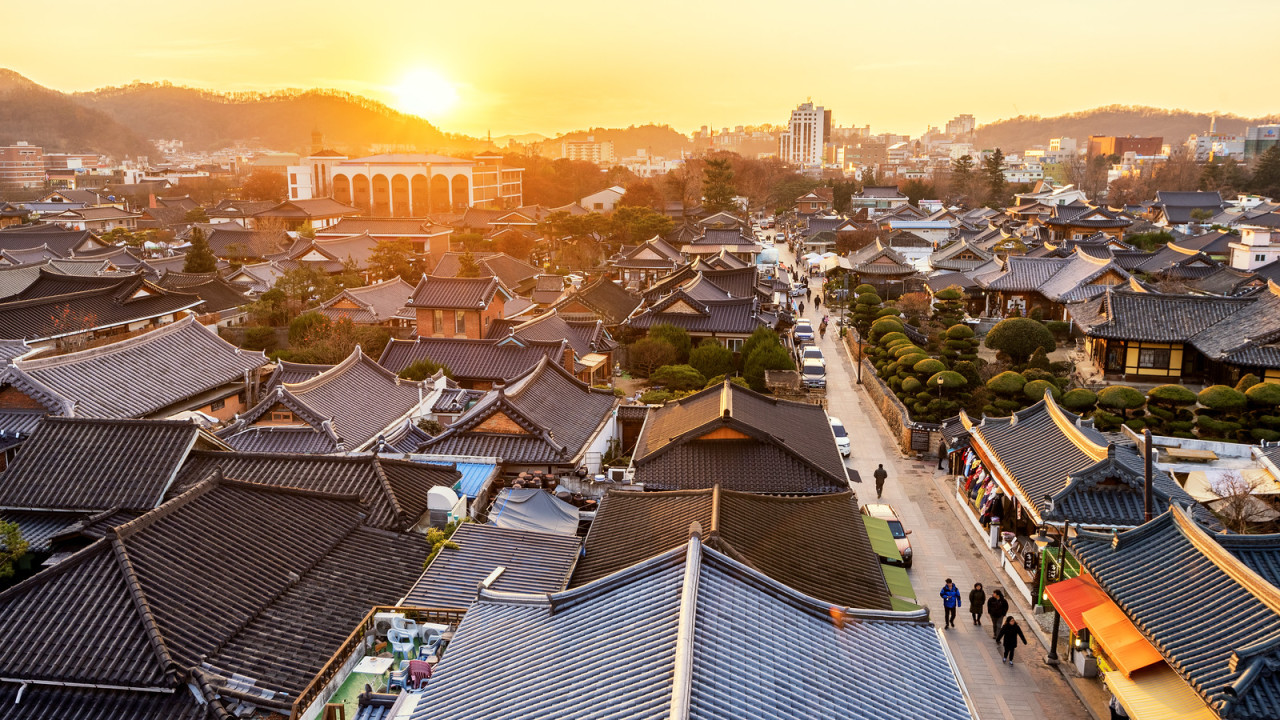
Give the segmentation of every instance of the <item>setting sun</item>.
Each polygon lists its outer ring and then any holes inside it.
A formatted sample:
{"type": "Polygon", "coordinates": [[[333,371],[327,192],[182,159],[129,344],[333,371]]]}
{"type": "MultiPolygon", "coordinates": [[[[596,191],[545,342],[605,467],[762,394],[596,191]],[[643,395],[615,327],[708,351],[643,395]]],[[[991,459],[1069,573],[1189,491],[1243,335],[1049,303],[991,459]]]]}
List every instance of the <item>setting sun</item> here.
{"type": "Polygon", "coordinates": [[[394,90],[396,100],[395,105],[398,110],[428,119],[433,119],[446,113],[454,107],[458,99],[457,89],[451,82],[435,70],[428,68],[419,68],[408,72],[394,90]]]}

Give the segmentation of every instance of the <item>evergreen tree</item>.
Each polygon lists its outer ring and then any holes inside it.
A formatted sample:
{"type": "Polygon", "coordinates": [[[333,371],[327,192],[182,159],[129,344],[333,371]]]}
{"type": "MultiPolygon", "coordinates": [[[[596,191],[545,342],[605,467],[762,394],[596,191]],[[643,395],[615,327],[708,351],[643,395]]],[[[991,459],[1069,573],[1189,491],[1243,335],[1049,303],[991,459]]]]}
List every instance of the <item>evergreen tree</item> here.
{"type": "Polygon", "coordinates": [[[953,192],[958,196],[967,197],[971,194],[974,177],[974,162],[972,156],[967,154],[951,162],[951,184],[953,192]]]}
{"type": "Polygon", "coordinates": [[[479,263],[471,252],[468,251],[459,258],[459,264],[458,277],[465,278],[476,278],[481,277],[481,268],[479,263]]]}
{"type": "Polygon", "coordinates": [[[1274,145],[1259,156],[1250,186],[1253,192],[1272,198],[1280,197],[1280,145],[1274,145]]]}
{"type": "Polygon", "coordinates": [[[217,270],[217,260],[209,245],[202,229],[197,227],[192,229],[191,238],[191,245],[187,252],[182,270],[187,273],[209,273],[217,270]]]}
{"type": "Polygon", "coordinates": [[[709,213],[726,212],[732,212],[738,209],[733,199],[737,193],[734,183],[734,172],[728,159],[720,158],[707,160],[703,172],[703,209],[709,213]]]}
{"type": "Polygon", "coordinates": [[[992,154],[984,158],[982,174],[989,192],[988,207],[995,209],[1003,209],[1007,204],[1008,187],[1004,175],[1004,155],[998,147],[992,154]]]}

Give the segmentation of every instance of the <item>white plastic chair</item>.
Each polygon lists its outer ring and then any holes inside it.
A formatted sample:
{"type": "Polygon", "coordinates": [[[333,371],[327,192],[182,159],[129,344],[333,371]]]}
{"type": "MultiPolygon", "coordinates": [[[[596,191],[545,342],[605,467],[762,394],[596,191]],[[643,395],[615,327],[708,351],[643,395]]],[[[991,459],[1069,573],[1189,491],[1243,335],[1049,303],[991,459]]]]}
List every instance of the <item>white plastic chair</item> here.
{"type": "Polygon", "coordinates": [[[400,653],[405,659],[414,658],[414,647],[415,633],[410,631],[393,627],[388,630],[387,637],[388,641],[391,645],[394,653],[400,653]]]}

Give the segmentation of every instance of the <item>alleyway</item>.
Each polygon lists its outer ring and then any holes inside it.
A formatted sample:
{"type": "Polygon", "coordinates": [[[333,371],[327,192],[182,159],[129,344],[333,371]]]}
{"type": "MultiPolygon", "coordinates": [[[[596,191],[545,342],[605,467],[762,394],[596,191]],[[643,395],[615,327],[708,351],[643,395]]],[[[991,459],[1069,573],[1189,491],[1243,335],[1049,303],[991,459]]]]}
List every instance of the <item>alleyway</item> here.
{"type": "MultiPolygon", "coordinates": [[[[881,462],[889,473],[883,500],[895,506],[906,528],[913,531],[911,537],[915,558],[909,574],[920,603],[929,607],[935,623],[941,626],[943,614],[938,593],[947,577],[953,578],[967,604],[957,617],[957,627],[944,632],[979,715],[984,719],[1027,720],[1031,719],[1086,720],[1091,716],[1057,669],[1042,664],[1046,651],[1030,628],[1033,619],[1019,617],[1029,644],[1018,648],[1015,667],[1001,664],[1001,656],[985,614],[982,627],[972,627],[966,597],[975,582],[981,582],[987,591],[1005,587],[984,558],[934,480],[936,464],[905,459],[888,433],[882,419],[856,384],[853,365],[837,339],[834,319],[828,334],[818,341],[827,361],[828,413],[842,420],[852,440],[852,455],[848,463],[864,481],[853,486],[861,502],[876,501],[872,473],[881,462]]],[[[806,302],[806,313],[816,328],[823,314],[806,302]]],[[[781,244],[780,254],[789,266],[795,260],[781,244]]]]}

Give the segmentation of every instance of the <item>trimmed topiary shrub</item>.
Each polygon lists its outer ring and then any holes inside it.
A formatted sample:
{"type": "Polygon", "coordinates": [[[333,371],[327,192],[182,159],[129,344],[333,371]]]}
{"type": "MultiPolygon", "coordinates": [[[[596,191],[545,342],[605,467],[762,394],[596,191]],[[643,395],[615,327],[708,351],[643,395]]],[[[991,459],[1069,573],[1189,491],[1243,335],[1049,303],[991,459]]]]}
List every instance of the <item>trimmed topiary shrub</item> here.
{"type": "Polygon", "coordinates": [[[651,382],[669,389],[679,391],[697,390],[707,386],[707,377],[690,365],[686,364],[660,366],[650,376],[651,382]]]}
{"type": "Polygon", "coordinates": [[[1234,389],[1240,392],[1245,392],[1252,387],[1262,382],[1257,376],[1251,373],[1248,373],[1239,380],[1234,389]]]}
{"type": "MultiPolygon", "coordinates": [[[[932,358],[926,358],[920,360],[912,365],[912,370],[919,375],[929,377],[946,370],[946,366],[939,360],[932,358]]],[[[966,385],[969,383],[966,379],[966,385]]]]}
{"type": "Polygon", "coordinates": [[[1197,396],[1198,402],[1206,408],[1219,413],[1228,413],[1237,411],[1246,407],[1247,401],[1245,394],[1225,385],[1213,385],[1202,390],[1197,396]]]}
{"type": "Polygon", "coordinates": [[[1146,397],[1139,391],[1129,386],[1118,385],[1105,388],[1098,392],[1097,397],[1098,406],[1114,410],[1119,410],[1121,419],[1128,419],[1130,410],[1141,408],[1146,403],[1146,397]]]}
{"type": "Polygon", "coordinates": [[[1013,395],[1021,392],[1027,381],[1022,375],[1009,371],[1005,371],[991,378],[987,383],[987,387],[994,392],[1005,395],[1013,395]]]}
{"type": "Polygon", "coordinates": [[[910,377],[903,380],[901,386],[904,392],[913,394],[920,392],[923,387],[921,381],[914,377],[910,377]]]}
{"type": "Polygon", "coordinates": [[[1062,405],[1069,410],[1078,414],[1087,413],[1095,408],[1097,401],[1097,395],[1088,389],[1081,388],[1077,388],[1069,391],[1063,395],[1062,401],[1062,405]]]}
{"type": "Polygon", "coordinates": [[[929,377],[925,387],[931,389],[941,386],[944,390],[963,388],[967,383],[964,377],[957,372],[944,370],[929,377]]]}
{"type": "Polygon", "coordinates": [[[1280,405],[1280,383],[1272,382],[1260,382],[1252,385],[1245,390],[1245,395],[1249,404],[1263,406],[1273,408],[1280,405]]]}
{"type": "Polygon", "coordinates": [[[1050,392],[1055,401],[1060,398],[1061,392],[1056,385],[1047,380],[1035,380],[1027,383],[1023,388],[1023,392],[1032,402],[1037,402],[1043,399],[1046,391],[1050,392]]]}
{"type": "Polygon", "coordinates": [[[1008,318],[997,324],[985,337],[984,344],[988,348],[1005,353],[1017,364],[1024,364],[1037,348],[1043,348],[1047,352],[1056,349],[1056,340],[1046,327],[1040,322],[1027,318],[1008,318]]]}

